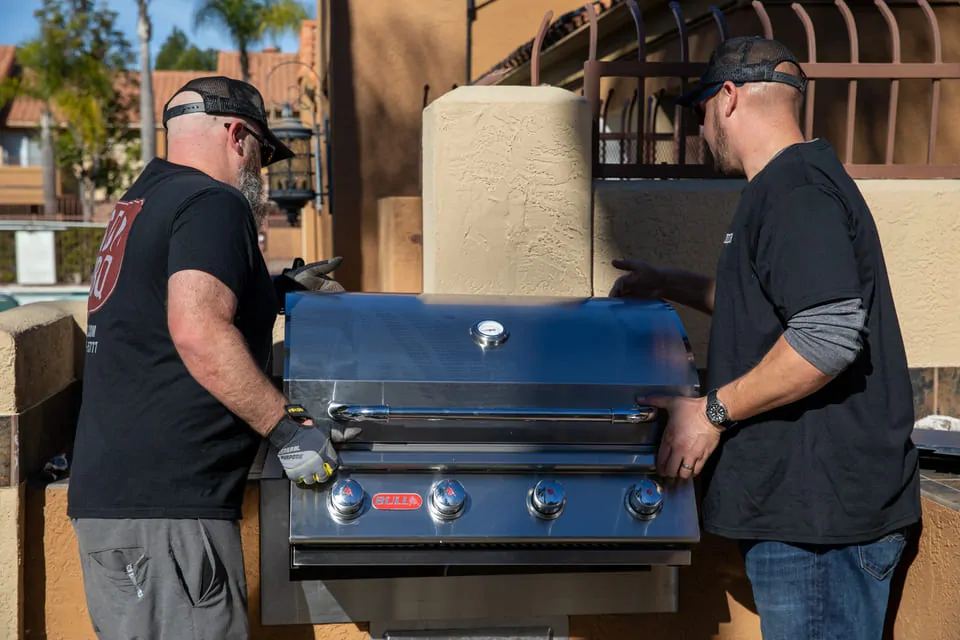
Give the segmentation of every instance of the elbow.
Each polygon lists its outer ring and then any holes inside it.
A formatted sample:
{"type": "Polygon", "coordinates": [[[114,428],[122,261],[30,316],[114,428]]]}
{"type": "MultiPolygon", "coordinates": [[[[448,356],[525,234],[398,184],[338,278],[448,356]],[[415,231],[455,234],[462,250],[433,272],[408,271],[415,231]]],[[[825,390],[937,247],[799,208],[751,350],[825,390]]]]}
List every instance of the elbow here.
{"type": "Polygon", "coordinates": [[[194,377],[202,376],[203,363],[209,361],[208,354],[212,344],[211,328],[208,323],[196,322],[186,318],[169,318],[168,326],[171,339],[181,359],[194,377]]]}

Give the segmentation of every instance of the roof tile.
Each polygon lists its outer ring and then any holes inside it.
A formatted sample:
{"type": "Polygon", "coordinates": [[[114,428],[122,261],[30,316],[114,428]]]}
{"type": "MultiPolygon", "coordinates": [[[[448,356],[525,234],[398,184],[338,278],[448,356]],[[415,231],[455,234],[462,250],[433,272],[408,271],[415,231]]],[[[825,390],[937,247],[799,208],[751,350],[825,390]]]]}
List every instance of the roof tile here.
{"type": "MultiPolygon", "coordinates": [[[[294,97],[301,71],[307,73],[303,67],[295,63],[306,57],[301,46],[301,54],[270,51],[249,53],[251,81],[261,92],[268,108],[279,105],[294,97]]],[[[239,52],[220,51],[218,55],[217,72],[154,70],[153,76],[155,118],[158,127],[162,126],[162,112],[165,105],[179,88],[194,78],[212,75],[220,75],[240,79],[242,75],[240,69],[239,52]]],[[[39,125],[42,109],[42,102],[22,95],[14,99],[0,125],[15,128],[35,128],[39,125]]],[[[15,46],[0,46],[0,78],[11,71],[15,57],[15,46]]],[[[316,22],[305,20],[300,39],[314,49],[316,22]]],[[[131,123],[138,126],[140,120],[138,107],[131,114],[131,123]]]]}
{"type": "MultiPolygon", "coordinates": [[[[284,64],[298,62],[298,53],[266,52],[248,52],[250,81],[261,93],[268,109],[295,97],[295,91],[290,87],[298,87],[298,64],[284,64]]],[[[242,79],[239,51],[220,51],[218,55],[217,74],[233,78],[242,79]]]]}

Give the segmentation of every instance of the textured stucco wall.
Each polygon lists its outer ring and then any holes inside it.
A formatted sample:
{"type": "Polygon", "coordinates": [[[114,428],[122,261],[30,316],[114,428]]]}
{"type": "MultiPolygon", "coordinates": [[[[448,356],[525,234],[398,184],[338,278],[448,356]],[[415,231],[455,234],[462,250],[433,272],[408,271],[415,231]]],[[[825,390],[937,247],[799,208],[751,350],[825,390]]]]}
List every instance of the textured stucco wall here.
{"type": "Polygon", "coordinates": [[[437,100],[425,110],[423,126],[423,286],[424,292],[543,295],[590,295],[591,197],[591,169],[587,153],[590,137],[590,115],[587,102],[576,94],[551,87],[493,87],[461,87],[437,100]]]}
{"type": "MultiPolygon", "coordinates": [[[[736,207],[741,181],[671,181],[595,181],[595,224],[594,271],[596,295],[606,295],[621,272],[610,264],[616,257],[644,260],[658,267],[682,268],[703,273],[714,273],[719,248],[727,225],[736,207]]],[[[699,366],[703,366],[709,327],[709,316],[678,306],[677,311],[688,332],[699,366]]]]}
{"type": "Polygon", "coordinates": [[[15,414],[28,408],[59,391],[77,376],[77,355],[82,355],[82,346],[76,351],[77,343],[82,341],[85,313],[74,303],[36,303],[13,308],[0,314],[0,414],[15,414]]]}
{"type": "Polygon", "coordinates": [[[23,526],[24,520],[22,516],[23,485],[15,487],[0,487],[0,638],[21,638],[23,617],[22,613],[23,597],[21,586],[24,572],[23,551],[23,526]]]}
{"type": "MultiPolygon", "coordinates": [[[[857,182],[873,213],[879,231],[908,356],[910,367],[955,366],[960,362],[960,333],[957,315],[960,303],[960,262],[957,258],[960,241],[960,180],[865,180],[857,182]]],[[[594,262],[597,295],[606,294],[619,272],[609,264],[616,257],[642,258],[656,265],[684,268],[713,275],[718,252],[744,183],[738,180],[706,180],[702,181],[597,181],[595,194],[596,210],[594,262]]],[[[702,367],[710,321],[704,315],[681,308],[679,312],[688,330],[699,363],[702,367]]]]}

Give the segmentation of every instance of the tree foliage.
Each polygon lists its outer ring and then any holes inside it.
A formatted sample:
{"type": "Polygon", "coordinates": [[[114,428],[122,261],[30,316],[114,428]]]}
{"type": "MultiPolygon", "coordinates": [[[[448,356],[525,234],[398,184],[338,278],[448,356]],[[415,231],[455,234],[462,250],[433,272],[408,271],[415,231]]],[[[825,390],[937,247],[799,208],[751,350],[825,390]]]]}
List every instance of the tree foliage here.
{"type": "Polygon", "coordinates": [[[239,51],[243,79],[249,81],[250,77],[248,53],[251,47],[267,38],[271,38],[275,42],[285,33],[298,31],[302,22],[308,15],[304,5],[297,0],[202,0],[195,16],[196,26],[213,25],[222,28],[229,33],[239,51]]]}
{"type": "Polygon", "coordinates": [[[138,77],[128,71],[135,59],[130,44],[116,25],[117,13],[89,0],[49,0],[49,4],[64,7],[66,11],[52,13],[66,16],[65,30],[69,38],[70,73],[58,94],[57,101],[64,127],[58,138],[59,164],[80,182],[87,217],[91,216],[96,189],[104,189],[108,198],[126,187],[131,176],[133,163],[139,156],[139,133],[130,128],[130,115],[136,106],[138,77]]]}
{"type": "Polygon", "coordinates": [[[137,78],[127,71],[134,59],[130,45],[116,25],[117,13],[91,0],[44,0],[35,14],[40,26],[39,35],[18,48],[17,61],[23,71],[5,86],[6,97],[21,94],[41,100],[55,117],[57,164],[80,183],[86,217],[92,215],[96,189],[104,189],[109,196],[124,188],[132,173],[131,161],[139,155],[137,132],[129,127],[131,113],[137,98],[137,78]]]}
{"type": "Polygon", "coordinates": [[[194,44],[190,43],[185,33],[175,26],[173,31],[161,47],[158,53],[154,67],[157,70],[200,71],[216,71],[218,53],[216,49],[210,49],[202,50],[194,44]]]}

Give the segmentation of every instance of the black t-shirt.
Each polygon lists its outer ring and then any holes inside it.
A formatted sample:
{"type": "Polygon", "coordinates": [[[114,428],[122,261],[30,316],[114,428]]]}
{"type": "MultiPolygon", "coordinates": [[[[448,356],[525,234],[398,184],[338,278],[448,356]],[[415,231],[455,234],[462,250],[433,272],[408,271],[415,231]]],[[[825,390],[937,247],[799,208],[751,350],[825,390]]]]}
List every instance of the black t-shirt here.
{"type": "Polygon", "coordinates": [[[75,518],[239,518],[246,478],[262,438],[234,415],[191,376],[172,342],[167,321],[168,277],[181,270],[199,270],[215,276],[234,292],[239,300],[235,322],[258,364],[266,369],[277,305],[272,283],[258,245],[254,219],[245,197],[237,190],[193,169],[155,158],[118,203],[105,230],[91,285],[82,399],[70,476],[68,514],[75,518]]]}
{"type": "Polygon", "coordinates": [[[748,183],[722,245],[718,263],[715,302],[708,353],[707,389],[718,388],[744,375],[763,358],[786,329],[788,319],[799,311],[838,299],[862,298],[867,317],[863,349],[855,363],[821,390],[797,402],[743,421],[727,434],[705,468],[703,512],[705,530],[727,537],[818,544],[845,544],[867,541],[917,521],[921,515],[917,452],[910,439],[914,423],[911,383],[901,334],[876,225],[864,199],[827,141],[816,140],[789,146],[748,183]]]}

